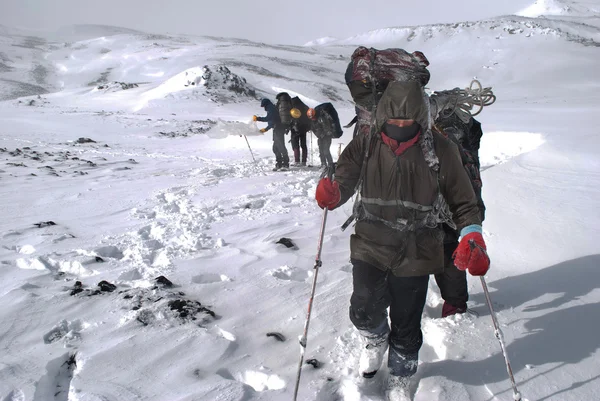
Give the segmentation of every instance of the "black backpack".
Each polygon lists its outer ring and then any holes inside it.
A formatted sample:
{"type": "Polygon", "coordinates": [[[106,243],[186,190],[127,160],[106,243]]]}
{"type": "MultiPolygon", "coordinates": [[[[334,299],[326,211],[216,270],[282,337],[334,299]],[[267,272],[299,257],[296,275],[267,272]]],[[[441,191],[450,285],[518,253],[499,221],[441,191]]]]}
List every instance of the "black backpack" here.
{"type": "Polygon", "coordinates": [[[333,122],[333,129],[331,132],[333,138],[340,138],[343,134],[343,133],[337,111],[332,104],[328,102],[329,103],[325,103],[318,105],[315,109],[317,115],[324,113],[328,114],[331,118],[333,122]]]}
{"type": "Polygon", "coordinates": [[[282,92],[276,95],[277,102],[276,106],[279,113],[280,119],[282,124],[287,128],[289,128],[292,122],[292,117],[290,113],[292,106],[292,102],[291,98],[289,94],[285,92],[282,92]]]}
{"type": "Polygon", "coordinates": [[[301,131],[305,132],[310,130],[311,126],[310,120],[307,115],[307,112],[309,108],[306,104],[304,104],[300,98],[297,96],[291,99],[292,107],[297,109],[301,112],[301,116],[297,119],[293,119],[292,126],[295,131],[301,131]]]}
{"type": "Polygon", "coordinates": [[[459,150],[463,165],[470,179],[478,201],[478,205],[481,213],[482,221],[485,219],[485,206],[482,197],[482,182],[480,170],[480,163],[478,154],[480,146],[480,141],[483,134],[480,122],[471,117],[467,123],[462,120],[454,113],[446,117],[441,117],[436,120],[434,128],[443,135],[455,143],[459,150]]]}

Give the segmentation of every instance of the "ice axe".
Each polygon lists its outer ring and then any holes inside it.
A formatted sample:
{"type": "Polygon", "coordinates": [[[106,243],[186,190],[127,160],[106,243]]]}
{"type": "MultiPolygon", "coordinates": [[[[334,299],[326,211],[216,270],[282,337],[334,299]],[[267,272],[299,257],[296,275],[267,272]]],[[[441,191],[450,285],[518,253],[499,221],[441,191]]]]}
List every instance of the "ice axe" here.
{"type": "MultiPolygon", "coordinates": [[[[298,393],[300,380],[307,342],[307,337],[314,298],[315,294],[319,268],[322,264],[321,257],[324,235],[327,219],[328,209],[326,206],[323,210],[322,219],[314,267],[314,273],[311,293],[308,305],[307,315],[304,328],[303,334],[299,341],[301,348],[301,353],[297,371],[297,375],[293,400],[296,401],[298,393]]],[[[334,166],[328,166],[321,175],[321,178],[329,177],[331,181],[333,179],[334,171],[334,166]]]]}
{"type": "MultiPolygon", "coordinates": [[[[500,328],[495,312],[493,308],[491,299],[485,278],[484,276],[480,276],[482,286],[493,323],[496,338],[497,338],[500,344],[502,353],[506,364],[506,368],[510,379],[513,391],[513,397],[514,401],[521,401],[522,399],[520,392],[518,390],[509,359],[507,353],[503,334],[500,328]]],[[[487,256],[487,251],[473,240],[469,240],[469,245],[471,250],[478,248],[483,254],[487,256]]],[[[488,264],[489,262],[489,256],[488,258],[488,264]]]]}

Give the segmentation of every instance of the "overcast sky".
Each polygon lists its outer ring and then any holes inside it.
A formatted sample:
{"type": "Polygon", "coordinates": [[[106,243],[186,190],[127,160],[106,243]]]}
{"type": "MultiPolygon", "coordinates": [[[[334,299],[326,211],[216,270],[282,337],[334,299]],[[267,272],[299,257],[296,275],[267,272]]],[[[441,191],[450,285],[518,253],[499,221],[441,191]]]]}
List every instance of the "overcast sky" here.
{"type": "Polygon", "coordinates": [[[327,36],[343,38],[367,31],[385,27],[474,20],[515,13],[532,4],[536,0],[370,0],[169,0],[0,0],[0,24],[15,27],[51,30],[70,24],[99,24],[112,25],[141,30],[153,33],[179,33],[218,36],[237,37],[270,43],[303,44],[307,41],[327,36]]]}

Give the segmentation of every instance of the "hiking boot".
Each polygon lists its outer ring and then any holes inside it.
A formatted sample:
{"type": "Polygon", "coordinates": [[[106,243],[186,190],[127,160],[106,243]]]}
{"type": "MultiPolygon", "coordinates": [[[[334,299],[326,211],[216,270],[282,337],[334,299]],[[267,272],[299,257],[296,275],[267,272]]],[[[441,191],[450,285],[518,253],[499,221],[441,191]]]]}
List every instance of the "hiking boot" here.
{"type": "Polygon", "coordinates": [[[390,375],[394,376],[405,377],[411,376],[416,373],[418,366],[418,353],[405,354],[396,347],[395,348],[392,340],[388,354],[388,367],[390,375]]]}
{"type": "Polygon", "coordinates": [[[454,306],[446,302],[444,302],[442,310],[442,316],[440,317],[444,318],[457,314],[462,314],[466,312],[467,312],[467,305],[465,304],[459,307],[454,306]]]}
{"type": "Polygon", "coordinates": [[[300,163],[300,166],[304,167],[308,166],[307,165],[306,161],[304,161],[300,163]]]}
{"type": "Polygon", "coordinates": [[[387,401],[412,401],[410,390],[410,376],[404,377],[399,376],[389,375],[387,383],[386,392],[386,397],[387,401]]]}
{"type": "Polygon", "coordinates": [[[380,334],[365,331],[361,330],[360,333],[363,336],[365,345],[362,350],[359,362],[359,371],[363,378],[373,378],[377,372],[381,367],[384,356],[388,348],[389,326],[387,326],[387,322],[385,322],[385,327],[379,330],[380,334]]]}
{"type": "Polygon", "coordinates": [[[281,169],[281,165],[277,164],[273,169],[272,171],[279,171],[281,169]]]}

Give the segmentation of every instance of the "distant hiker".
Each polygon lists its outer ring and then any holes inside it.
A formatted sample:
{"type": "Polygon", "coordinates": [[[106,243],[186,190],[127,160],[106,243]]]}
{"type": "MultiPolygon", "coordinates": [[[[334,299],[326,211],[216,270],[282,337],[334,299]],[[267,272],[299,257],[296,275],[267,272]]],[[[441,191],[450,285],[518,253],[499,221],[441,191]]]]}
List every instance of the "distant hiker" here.
{"type": "Polygon", "coordinates": [[[482,234],[480,211],[469,177],[464,168],[456,145],[439,133],[431,131],[428,99],[420,82],[389,82],[376,107],[374,135],[358,135],[346,147],[338,160],[334,180],[323,178],[318,184],[315,197],[320,208],[336,209],[350,199],[359,185],[360,197],[355,207],[356,226],[350,242],[353,280],[353,291],[350,301],[349,318],[365,340],[359,368],[363,377],[371,379],[379,369],[389,344],[388,362],[389,374],[386,392],[389,401],[410,400],[410,379],[417,371],[419,351],[423,342],[421,319],[426,299],[429,275],[440,273],[443,268],[443,223],[453,227],[462,236],[453,258],[456,267],[475,276],[485,275],[490,267],[482,234]]]}
{"type": "Polygon", "coordinates": [[[273,171],[289,168],[289,159],[287,150],[285,144],[285,128],[281,123],[279,112],[273,103],[268,99],[264,98],[261,102],[261,107],[263,107],[268,114],[264,117],[253,116],[254,121],[266,122],[268,123],[267,127],[260,130],[263,133],[273,128],[273,148],[272,148],[276,158],[276,165],[273,171]]]}
{"type": "MultiPolygon", "coordinates": [[[[471,116],[466,123],[454,113],[447,117],[436,119],[435,129],[456,144],[464,167],[469,177],[476,197],[482,223],[485,217],[485,207],[482,197],[482,184],[480,172],[480,166],[478,154],[480,142],[482,135],[481,124],[471,116]]],[[[440,289],[441,295],[444,302],[442,309],[442,318],[467,312],[468,290],[466,272],[455,268],[452,257],[459,244],[460,232],[444,224],[444,271],[435,275],[435,279],[440,289]]]]}
{"type": "Polygon", "coordinates": [[[333,138],[339,138],[343,133],[339,120],[337,112],[331,103],[324,103],[312,108],[308,109],[307,114],[308,117],[311,121],[311,130],[314,133],[318,140],[319,154],[321,162],[321,167],[333,166],[334,164],[330,149],[333,138]]]}
{"type": "Polygon", "coordinates": [[[292,117],[291,130],[291,142],[294,154],[294,161],[296,165],[306,166],[307,160],[307,146],[306,141],[307,137],[307,133],[311,128],[311,122],[307,115],[309,107],[300,100],[297,96],[291,99],[292,107],[290,113],[292,117]]]}

